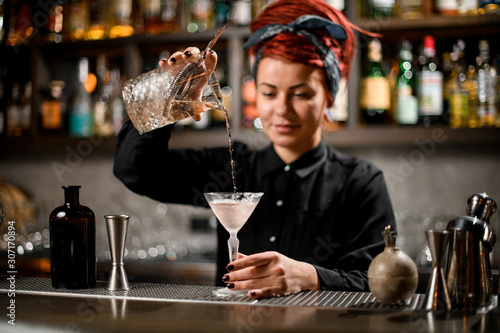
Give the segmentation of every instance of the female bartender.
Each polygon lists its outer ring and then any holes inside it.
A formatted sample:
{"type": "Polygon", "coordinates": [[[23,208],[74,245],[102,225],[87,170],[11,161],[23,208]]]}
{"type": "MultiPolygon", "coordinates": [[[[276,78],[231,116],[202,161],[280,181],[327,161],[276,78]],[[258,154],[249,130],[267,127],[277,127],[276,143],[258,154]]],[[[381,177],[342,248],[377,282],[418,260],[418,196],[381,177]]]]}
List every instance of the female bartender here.
{"type": "MultiPolygon", "coordinates": [[[[228,234],[222,227],[218,228],[217,280],[235,290],[247,288],[249,297],[260,298],[299,292],[305,290],[368,290],[367,271],[370,261],[385,248],[381,233],[388,224],[395,231],[395,220],[382,172],[372,165],[357,158],[344,155],[326,144],[322,138],[322,126],[327,108],[333,105],[341,76],[347,77],[355,47],[354,26],[338,11],[330,7],[322,0],[278,0],[267,7],[251,26],[252,33],[245,46],[251,56],[257,89],[256,104],[265,133],[272,143],[257,151],[243,143],[234,142],[237,190],[248,192],[265,192],[253,214],[238,234],[240,241],[239,259],[228,264],[227,251],[228,234]]],[[[119,134],[115,157],[114,174],[132,191],[163,202],[208,206],[203,196],[203,192],[233,192],[228,147],[199,149],[170,149],[168,144],[172,129],[171,125],[140,135],[128,121],[119,134]]],[[[188,48],[159,63],[162,67],[175,66],[198,60],[200,52],[197,48],[188,48]]],[[[205,61],[215,68],[217,56],[212,50],[205,61]]]]}

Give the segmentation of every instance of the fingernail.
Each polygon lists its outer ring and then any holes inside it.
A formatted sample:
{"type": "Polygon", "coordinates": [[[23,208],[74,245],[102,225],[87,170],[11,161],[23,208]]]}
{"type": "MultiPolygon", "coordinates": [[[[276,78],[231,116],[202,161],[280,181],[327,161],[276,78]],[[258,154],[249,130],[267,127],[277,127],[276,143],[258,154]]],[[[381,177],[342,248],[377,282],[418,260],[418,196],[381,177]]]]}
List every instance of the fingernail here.
{"type": "Polygon", "coordinates": [[[222,281],[226,282],[224,281],[229,281],[229,276],[228,275],[224,275],[222,278],[222,281]]]}
{"type": "Polygon", "coordinates": [[[164,58],[159,61],[161,62],[167,62],[167,59],[164,58]]]}
{"type": "Polygon", "coordinates": [[[185,51],[184,54],[185,56],[189,57],[193,54],[189,51],[185,51]]]}
{"type": "Polygon", "coordinates": [[[228,285],[227,283],[227,288],[232,289],[235,287],[234,283],[229,283],[228,285]]]}
{"type": "Polygon", "coordinates": [[[234,269],[234,265],[231,264],[229,265],[225,268],[229,271],[233,270],[234,269]]]}
{"type": "Polygon", "coordinates": [[[173,57],[169,59],[170,62],[175,63],[176,62],[176,58],[173,57]]]}
{"type": "Polygon", "coordinates": [[[250,291],[251,296],[256,296],[256,292],[252,290],[251,293],[250,291]]]}
{"type": "Polygon", "coordinates": [[[216,53],[215,52],[215,51],[211,49],[207,50],[212,54],[216,53]]]}

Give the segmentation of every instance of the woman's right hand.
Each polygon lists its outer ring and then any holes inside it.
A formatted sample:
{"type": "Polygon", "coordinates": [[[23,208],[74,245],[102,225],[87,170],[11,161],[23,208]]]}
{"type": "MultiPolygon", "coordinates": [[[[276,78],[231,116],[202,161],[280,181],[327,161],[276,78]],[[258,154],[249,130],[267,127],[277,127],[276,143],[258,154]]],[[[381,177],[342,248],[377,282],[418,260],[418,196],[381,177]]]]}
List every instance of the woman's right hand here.
{"type": "MultiPolygon", "coordinates": [[[[178,51],[171,55],[169,59],[162,59],[159,63],[160,67],[167,70],[171,70],[174,76],[178,73],[189,63],[197,63],[202,55],[202,52],[196,47],[189,47],[182,51],[178,51]]],[[[216,66],[218,57],[215,51],[208,49],[205,61],[208,77],[212,74],[216,66]]],[[[207,76],[203,76],[197,86],[195,92],[195,96],[190,97],[193,99],[200,99],[202,91],[207,82],[207,76]]],[[[201,119],[201,114],[196,114],[191,117],[197,121],[201,119]]]]}

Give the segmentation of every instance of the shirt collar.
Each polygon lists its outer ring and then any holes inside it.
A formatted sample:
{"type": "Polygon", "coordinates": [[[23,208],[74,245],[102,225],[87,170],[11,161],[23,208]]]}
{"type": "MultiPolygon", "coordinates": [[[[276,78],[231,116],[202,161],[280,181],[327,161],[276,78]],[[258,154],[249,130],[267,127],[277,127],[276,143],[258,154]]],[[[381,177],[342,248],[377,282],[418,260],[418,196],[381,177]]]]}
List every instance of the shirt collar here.
{"type": "MultiPolygon", "coordinates": [[[[293,170],[299,177],[304,178],[321,166],[327,159],[327,147],[323,139],[318,145],[318,146],[306,153],[298,159],[290,164],[290,170],[293,170]]],[[[265,175],[275,172],[277,170],[284,170],[286,165],[277,154],[272,145],[270,145],[264,149],[263,161],[264,160],[262,172],[265,175]]]]}

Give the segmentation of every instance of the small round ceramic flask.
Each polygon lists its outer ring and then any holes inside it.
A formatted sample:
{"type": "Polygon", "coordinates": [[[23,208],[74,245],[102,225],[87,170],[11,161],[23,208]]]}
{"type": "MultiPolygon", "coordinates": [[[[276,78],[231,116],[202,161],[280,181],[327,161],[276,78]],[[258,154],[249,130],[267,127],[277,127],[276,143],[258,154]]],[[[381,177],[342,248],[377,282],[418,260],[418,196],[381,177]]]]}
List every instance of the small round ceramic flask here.
{"type": "Polygon", "coordinates": [[[418,282],[418,273],[416,265],[410,257],[399,248],[395,247],[396,239],[396,232],[391,230],[388,225],[382,233],[386,246],[383,252],[376,256],[371,263],[368,270],[368,281],[370,290],[377,300],[385,304],[400,304],[404,302],[414,295],[418,282]]]}

